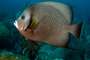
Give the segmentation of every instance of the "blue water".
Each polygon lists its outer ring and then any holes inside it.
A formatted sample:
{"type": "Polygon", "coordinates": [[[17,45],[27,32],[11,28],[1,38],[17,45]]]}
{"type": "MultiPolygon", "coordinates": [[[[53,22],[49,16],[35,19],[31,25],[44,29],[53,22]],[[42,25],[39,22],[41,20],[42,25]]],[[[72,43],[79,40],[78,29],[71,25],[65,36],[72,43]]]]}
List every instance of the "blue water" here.
{"type": "MultiPolygon", "coordinates": [[[[10,14],[15,14],[19,11],[23,9],[25,5],[28,0],[0,0],[0,12],[8,12],[10,14]]],[[[68,4],[75,6],[79,8],[82,8],[80,9],[86,11],[83,13],[87,16],[90,16],[89,12],[90,14],[90,0],[31,0],[30,4],[32,4],[42,1],[56,1],[68,4]]]]}
{"type": "MultiPolygon", "coordinates": [[[[80,48],[81,46],[80,50],[68,49],[59,48],[57,47],[46,44],[43,49],[39,50],[46,53],[50,55],[51,56],[51,60],[53,59],[59,58],[61,58],[57,60],[63,59],[66,60],[90,60],[90,0],[31,0],[29,4],[33,4],[43,1],[55,1],[64,3],[72,6],[74,14],[74,16],[73,23],[85,21],[82,29],[81,41],[83,41],[80,44],[80,48]]],[[[27,3],[28,0],[0,0],[0,22],[4,23],[7,28],[8,28],[10,32],[10,36],[9,37],[5,36],[4,37],[0,35],[0,53],[4,51],[8,51],[16,54],[21,54],[22,56],[22,52],[24,48],[22,45],[22,43],[18,37],[19,36],[17,30],[13,24],[13,20],[14,21],[16,17],[15,18],[16,14],[20,11],[23,11],[24,8],[26,3],[27,3]]],[[[76,46],[77,48],[77,44],[78,44],[76,40],[76,45],[74,47],[76,46]]],[[[74,38],[72,37],[75,41],[75,36],[74,38]]],[[[27,52],[26,55],[24,56],[27,56],[27,52]]]]}

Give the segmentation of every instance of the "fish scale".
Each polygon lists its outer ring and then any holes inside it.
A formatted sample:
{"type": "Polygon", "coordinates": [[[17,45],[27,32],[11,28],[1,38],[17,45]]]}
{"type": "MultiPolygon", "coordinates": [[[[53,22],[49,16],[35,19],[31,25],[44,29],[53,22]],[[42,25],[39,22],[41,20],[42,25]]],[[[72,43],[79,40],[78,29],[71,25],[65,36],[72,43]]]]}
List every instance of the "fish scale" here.
{"type": "Polygon", "coordinates": [[[35,19],[35,16],[37,16],[38,13],[38,17],[39,19],[38,20],[39,20],[44,17],[43,16],[48,16],[48,15],[51,15],[52,16],[52,15],[55,16],[55,18],[58,18],[60,20],[61,18],[59,18],[63,16],[64,17],[64,20],[61,20],[61,21],[63,21],[64,24],[64,21],[66,22],[67,21],[68,22],[68,20],[65,19],[64,15],[59,10],[55,9],[55,7],[52,6],[42,5],[40,4],[40,5],[38,5],[36,4],[36,5],[32,6],[31,10],[32,9],[31,12],[34,12],[33,15],[35,19]],[[66,20],[66,21],[65,20],[66,20]]]}

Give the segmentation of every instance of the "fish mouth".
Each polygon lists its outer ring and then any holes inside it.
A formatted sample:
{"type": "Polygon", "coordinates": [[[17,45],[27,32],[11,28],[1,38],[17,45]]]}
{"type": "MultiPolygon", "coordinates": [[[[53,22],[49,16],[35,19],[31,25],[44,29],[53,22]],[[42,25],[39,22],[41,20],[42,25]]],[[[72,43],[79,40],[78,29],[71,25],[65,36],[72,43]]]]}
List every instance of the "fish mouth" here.
{"type": "Polygon", "coordinates": [[[15,20],[14,24],[17,29],[18,29],[18,27],[17,20],[15,20]]]}
{"type": "Polygon", "coordinates": [[[24,24],[24,25],[21,29],[18,27],[18,23],[17,20],[15,20],[14,25],[17,29],[26,31],[30,26],[32,22],[31,20],[29,24],[29,21],[28,24],[24,24]]]}

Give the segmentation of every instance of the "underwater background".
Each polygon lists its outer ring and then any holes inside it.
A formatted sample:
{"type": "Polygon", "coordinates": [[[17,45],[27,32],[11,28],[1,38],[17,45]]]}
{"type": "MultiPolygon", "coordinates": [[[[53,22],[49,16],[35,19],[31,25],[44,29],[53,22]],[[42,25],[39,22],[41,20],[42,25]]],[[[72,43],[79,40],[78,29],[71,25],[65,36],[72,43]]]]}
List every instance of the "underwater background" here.
{"type": "Polygon", "coordinates": [[[17,60],[15,59],[20,60],[90,60],[90,0],[0,0],[0,60],[17,60]],[[13,24],[16,19],[18,14],[24,10],[25,6],[27,3],[28,1],[29,3],[28,5],[33,4],[43,1],[54,1],[61,2],[66,4],[71,5],[74,13],[73,24],[75,23],[84,22],[83,27],[81,33],[81,35],[80,40],[76,39],[72,34],[71,36],[71,40],[69,45],[67,45],[74,49],[63,48],[50,45],[45,43],[40,42],[36,42],[40,45],[38,46],[37,46],[32,43],[28,43],[30,42],[21,35],[20,34],[13,24]],[[31,48],[28,48],[29,47],[31,48]]]}

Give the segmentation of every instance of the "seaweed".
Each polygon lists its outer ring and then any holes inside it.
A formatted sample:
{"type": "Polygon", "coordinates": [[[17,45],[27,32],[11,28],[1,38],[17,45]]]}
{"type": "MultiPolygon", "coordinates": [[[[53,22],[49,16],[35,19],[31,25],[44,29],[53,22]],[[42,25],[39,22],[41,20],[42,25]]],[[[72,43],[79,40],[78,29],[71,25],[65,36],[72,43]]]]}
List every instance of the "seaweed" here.
{"type": "Polygon", "coordinates": [[[38,54],[38,52],[42,47],[44,44],[43,42],[32,42],[32,40],[26,39],[26,42],[27,40],[28,44],[26,44],[25,39],[19,32],[19,35],[23,44],[24,48],[23,52],[22,52],[24,56],[26,51],[28,55],[28,58],[32,60],[37,59],[41,60],[39,59],[41,59],[40,53],[41,54],[45,55],[49,57],[47,53],[43,52],[39,52],[38,54]]]}
{"type": "MultiPolygon", "coordinates": [[[[22,42],[24,47],[24,50],[23,50],[23,55],[25,55],[25,51],[27,51],[29,59],[31,59],[32,60],[35,59],[38,56],[38,60],[40,58],[39,55],[40,53],[38,53],[39,49],[43,48],[41,46],[44,44],[42,42],[36,42],[34,43],[31,41],[30,40],[27,40],[28,44],[27,46],[25,42],[25,40],[21,34],[19,36],[20,36],[22,42]],[[30,46],[32,44],[32,46],[30,46]],[[38,44],[37,46],[36,44],[38,44]],[[35,43],[37,43],[35,44],[35,43]],[[33,43],[33,44],[32,43],[33,43]]],[[[44,52],[43,53],[44,53],[44,52]]]]}
{"type": "Polygon", "coordinates": [[[29,4],[31,0],[28,0],[25,6],[25,10],[28,6],[28,4],[29,4]]]}

